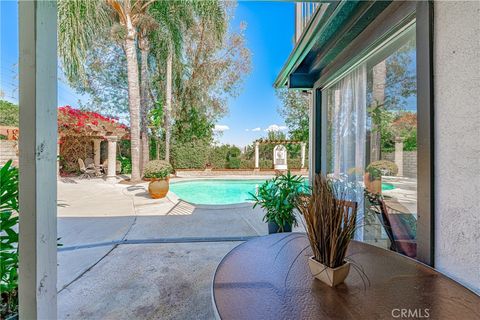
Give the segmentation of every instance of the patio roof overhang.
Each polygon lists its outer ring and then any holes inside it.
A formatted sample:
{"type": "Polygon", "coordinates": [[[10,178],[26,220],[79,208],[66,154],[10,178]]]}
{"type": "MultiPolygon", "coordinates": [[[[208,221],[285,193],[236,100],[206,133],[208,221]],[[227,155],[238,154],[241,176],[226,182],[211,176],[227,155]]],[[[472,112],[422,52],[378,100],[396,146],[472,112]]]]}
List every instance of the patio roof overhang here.
{"type": "Polygon", "coordinates": [[[349,45],[380,13],[390,5],[393,1],[321,1],[322,5],[315,12],[276,79],[274,83],[274,88],[286,87],[296,89],[312,89],[315,82],[321,75],[323,69],[349,45]]]}

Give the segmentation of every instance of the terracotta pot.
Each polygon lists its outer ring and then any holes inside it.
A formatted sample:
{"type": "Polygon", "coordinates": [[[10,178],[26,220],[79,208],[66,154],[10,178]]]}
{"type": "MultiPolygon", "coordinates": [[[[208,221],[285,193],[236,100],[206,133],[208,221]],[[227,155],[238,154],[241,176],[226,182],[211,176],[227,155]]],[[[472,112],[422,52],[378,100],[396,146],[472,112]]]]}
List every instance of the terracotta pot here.
{"type": "Polygon", "coordinates": [[[367,171],[364,176],[364,179],[365,189],[370,192],[376,194],[381,194],[382,192],[382,179],[381,177],[374,179],[376,180],[371,180],[370,175],[367,171]]]}
{"type": "Polygon", "coordinates": [[[169,178],[165,178],[167,179],[152,179],[149,184],[148,189],[150,195],[153,199],[157,199],[164,198],[167,194],[169,190],[169,178]]]}
{"type": "Polygon", "coordinates": [[[331,287],[334,287],[344,282],[349,273],[350,267],[350,263],[346,262],[342,266],[335,268],[331,268],[324,265],[319,262],[312,257],[309,257],[308,262],[312,275],[317,279],[323,282],[331,287]]]}

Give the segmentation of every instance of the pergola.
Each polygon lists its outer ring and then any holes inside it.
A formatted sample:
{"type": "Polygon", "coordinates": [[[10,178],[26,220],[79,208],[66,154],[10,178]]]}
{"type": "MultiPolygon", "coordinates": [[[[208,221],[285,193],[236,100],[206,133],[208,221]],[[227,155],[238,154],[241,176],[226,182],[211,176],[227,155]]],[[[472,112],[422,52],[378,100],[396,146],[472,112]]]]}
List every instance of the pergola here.
{"type": "Polygon", "coordinates": [[[259,170],[259,148],[260,144],[272,144],[279,145],[296,144],[300,144],[301,146],[301,169],[305,169],[305,159],[306,143],[302,141],[298,140],[285,140],[277,139],[279,140],[262,139],[262,138],[255,141],[255,170],[259,170]]]}
{"type": "MultiPolygon", "coordinates": [[[[89,137],[93,143],[94,163],[96,168],[100,167],[101,155],[101,142],[106,139],[108,143],[108,162],[107,181],[114,182],[116,174],[116,144],[119,139],[127,135],[128,131],[127,127],[119,122],[115,119],[107,117],[95,112],[79,110],[68,106],[58,108],[58,136],[59,142],[62,138],[69,137],[89,137]]],[[[56,153],[60,154],[59,148],[56,153]]],[[[57,173],[59,166],[57,163],[57,173]]]]}

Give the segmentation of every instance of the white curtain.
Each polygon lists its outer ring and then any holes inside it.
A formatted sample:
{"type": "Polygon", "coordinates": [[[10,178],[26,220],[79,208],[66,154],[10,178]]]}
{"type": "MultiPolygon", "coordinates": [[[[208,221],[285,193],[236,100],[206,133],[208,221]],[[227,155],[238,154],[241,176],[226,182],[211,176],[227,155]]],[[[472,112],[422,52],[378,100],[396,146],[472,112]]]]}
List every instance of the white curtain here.
{"type": "Polygon", "coordinates": [[[342,181],[347,181],[351,189],[348,196],[352,201],[356,201],[358,204],[357,220],[358,226],[355,238],[363,241],[364,207],[363,178],[365,165],[366,141],[366,110],[367,78],[366,65],[362,64],[348,74],[333,86],[327,89],[327,106],[329,109],[329,120],[330,135],[329,133],[331,158],[328,171],[331,176],[342,181]]]}

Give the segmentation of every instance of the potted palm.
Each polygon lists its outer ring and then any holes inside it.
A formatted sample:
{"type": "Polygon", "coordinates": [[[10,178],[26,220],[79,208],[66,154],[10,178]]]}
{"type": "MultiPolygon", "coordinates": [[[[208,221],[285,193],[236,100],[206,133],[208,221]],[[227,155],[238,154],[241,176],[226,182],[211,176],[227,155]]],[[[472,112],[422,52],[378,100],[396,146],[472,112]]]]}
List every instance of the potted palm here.
{"type": "Polygon", "coordinates": [[[267,181],[259,187],[256,194],[250,193],[254,202],[253,208],[259,206],[265,210],[263,221],[268,223],[268,230],[269,234],[281,232],[291,232],[293,225],[297,226],[297,221],[295,215],[295,200],[298,195],[304,192],[304,179],[300,176],[293,175],[289,172],[273,178],[267,181]]]}
{"type": "Polygon", "coordinates": [[[350,268],[350,263],[345,258],[347,249],[356,229],[356,204],[346,200],[347,190],[336,187],[335,183],[322,175],[316,175],[314,181],[314,185],[310,194],[299,195],[296,199],[296,206],[304,218],[306,231],[313,254],[308,260],[308,262],[312,275],[316,278],[332,287],[342,283],[348,275],[350,268]],[[350,208],[347,204],[353,204],[350,208]]]}
{"type": "Polygon", "coordinates": [[[149,193],[152,198],[157,199],[165,197],[169,190],[169,179],[170,175],[173,171],[173,169],[169,162],[161,160],[153,160],[148,162],[144,169],[144,176],[145,180],[150,180],[148,189],[149,193]]]}

